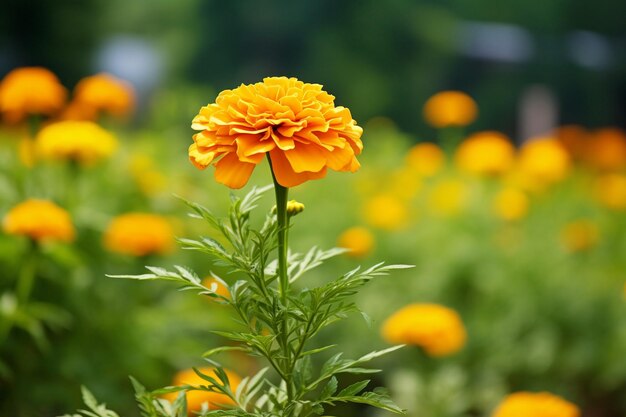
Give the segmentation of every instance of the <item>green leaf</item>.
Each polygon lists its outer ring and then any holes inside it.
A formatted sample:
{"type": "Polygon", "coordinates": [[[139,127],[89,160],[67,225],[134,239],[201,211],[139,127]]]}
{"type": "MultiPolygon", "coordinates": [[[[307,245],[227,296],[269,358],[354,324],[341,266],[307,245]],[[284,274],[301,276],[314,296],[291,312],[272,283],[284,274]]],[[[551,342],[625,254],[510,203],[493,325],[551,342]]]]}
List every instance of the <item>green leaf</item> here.
{"type": "Polygon", "coordinates": [[[338,387],[338,382],[337,378],[333,376],[333,377],[330,378],[320,394],[320,399],[325,399],[333,395],[336,391],[338,387]]]}
{"type": "Polygon", "coordinates": [[[370,380],[365,380],[352,384],[349,386],[340,391],[337,397],[343,397],[352,396],[362,391],[369,384],[370,380]]]}

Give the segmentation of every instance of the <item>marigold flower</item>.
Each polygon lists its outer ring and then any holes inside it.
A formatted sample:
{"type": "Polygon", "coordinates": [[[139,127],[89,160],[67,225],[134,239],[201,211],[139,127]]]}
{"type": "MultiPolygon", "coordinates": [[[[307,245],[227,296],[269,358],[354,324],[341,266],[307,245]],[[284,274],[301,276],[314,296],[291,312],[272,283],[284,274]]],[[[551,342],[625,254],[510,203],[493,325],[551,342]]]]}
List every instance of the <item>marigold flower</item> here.
{"type": "Polygon", "coordinates": [[[121,117],[127,115],[133,110],[135,102],[135,95],[133,87],[127,82],[105,73],[101,73],[93,76],[86,77],[79,81],[74,90],[74,100],[71,104],[70,118],[77,117],[81,119],[92,120],[101,112],[105,112],[117,117],[121,117]]]}
{"type": "Polygon", "coordinates": [[[373,197],[366,202],[363,208],[363,218],[368,224],[374,227],[386,230],[398,230],[407,224],[409,219],[408,209],[405,202],[393,195],[389,194],[381,194],[373,197]]]}
{"type": "Polygon", "coordinates": [[[528,212],[529,202],[527,195],[521,190],[514,188],[506,188],[497,193],[494,199],[492,207],[497,216],[502,219],[508,221],[518,220],[526,216],[527,212],[528,212]]]}
{"type": "Polygon", "coordinates": [[[551,136],[555,137],[567,151],[573,160],[579,160],[583,158],[586,152],[589,133],[587,131],[584,127],[576,125],[565,125],[557,128],[553,131],[551,136]]]}
{"type": "Polygon", "coordinates": [[[586,150],[583,156],[586,163],[592,167],[601,170],[618,170],[626,167],[626,133],[620,129],[616,128],[605,128],[592,132],[587,143],[586,150]]]}
{"type": "Polygon", "coordinates": [[[161,254],[168,252],[172,249],[174,241],[174,232],[172,226],[164,217],[153,214],[135,212],[121,215],[114,218],[110,223],[104,235],[104,243],[107,248],[114,252],[136,256],[143,256],[156,253],[161,254]]]}
{"type": "Polygon", "coordinates": [[[246,184],[254,168],[268,154],[271,161],[273,173],[278,183],[285,187],[293,187],[306,181],[324,177],[328,168],[337,171],[356,171],[360,165],[356,158],[362,150],[361,129],[352,118],[349,109],[334,104],[334,97],[323,90],[321,85],[304,83],[295,78],[269,77],[260,82],[221,92],[214,103],[201,108],[199,114],[193,119],[192,128],[201,131],[193,136],[194,143],[189,147],[189,158],[198,169],[204,169],[215,161],[215,179],[232,188],[241,188],[246,184]]]}
{"type": "Polygon", "coordinates": [[[579,417],[581,413],[577,406],[556,395],[546,392],[533,393],[531,392],[517,392],[509,395],[501,402],[491,416],[494,417],[579,417]]]}
{"type": "Polygon", "coordinates": [[[594,186],[594,194],[597,200],[604,206],[613,210],[626,210],[626,176],[621,174],[605,174],[596,179],[594,186]]]}
{"type": "Polygon", "coordinates": [[[301,203],[295,200],[291,200],[287,202],[287,206],[286,208],[288,217],[289,216],[294,216],[304,211],[305,207],[304,204],[301,203]]]}
{"type": "Polygon", "coordinates": [[[553,138],[546,137],[542,138],[533,139],[523,144],[520,150],[518,163],[520,174],[526,178],[527,184],[529,186],[549,185],[562,180],[568,175],[570,168],[570,159],[568,154],[561,144],[553,138]]]}
{"type": "Polygon", "coordinates": [[[435,304],[410,304],[397,311],[384,322],[382,328],[382,337],[390,343],[403,343],[422,347],[428,355],[437,357],[449,355],[457,352],[464,346],[466,339],[466,331],[458,314],[453,310],[444,306],[435,304]]]}
{"type": "Polygon", "coordinates": [[[58,79],[51,71],[41,67],[21,67],[13,70],[6,75],[0,84],[0,112],[4,113],[5,120],[10,123],[16,123],[21,121],[29,115],[52,115],[62,108],[66,100],[67,92],[58,79]]]}
{"type": "Polygon", "coordinates": [[[217,294],[225,298],[230,298],[230,293],[228,288],[222,281],[211,275],[202,280],[202,285],[210,289],[217,294]]]}
{"type": "Polygon", "coordinates": [[[472,123],[476,119],[478,111],[476,102],[468,95],[459,91],[442,91],[429,98],[425,104],[423,111],[425,120],[432,126],[436,128],[441,128],[451,126],[466,126],[472,123]]]}
{"type": "Polygon", "coordinates": [[[442,216],[454,216],[460,213],[466,205],[468,198],[468,191],[465,183],[456,179],[447,179],[435,184],[428,197],[428,204],[430,209],[434,214],[442,216]]]}
{"type": "Polygon", "coordinates": [[[567,224],[561,231],[561,240],[568,251],[573,252],[578,252],[590,249],[591,248],[596,245],[599,239],[599,231],[597,225],[589,220],[581,219],[567,224]]]}
{"type": "Polygon", "coordinates": [[[55,240],[68,242],[74,240],[75,236],[75,230],[67,211],[50,201],[34,199],[29,199],[15,206],[8,212],[4,218],[2,226],[6,234],[23,235],[37,241],[48,240],[55,240]]]}
{"type": "Polygon", "coordinates": [[[502,174],[508,171],[514,163],[515,153],[515,148],[508,138],[504,134],[494,131],[486,131],[473,134],[463,141],[458,147],[455,156],[455,161],[458,167],[462,170],[473,174],[486,175],[495,175],[502,174]]]}
{"type": "Polygon", "coordinates": [[[412,147],[409,151],[406,157],[406,162],[410,169],[414,170],[419,175],[423,177],[431,177],[440,171],[445,164],[445,155],[441,148],[435,144],[431,143],[421,143],[412,147]]]}
{"type": "Polygon", "coordinates": [[[373,250],[375,241],[374,237],[371,231],[364,227],[351,227],[340,234],[338,238],[338,246],[349,250],[348,255],[355,257],[365,257],[373,250]]]}
{"type": "Polygon", "coordinates": [[[117,148],[118,144],[116,138],[110,133],[93,122],[83,121],[64,121],[51,124],[43,128],[36,137],[36,148],[39,156],[45,159],[75,161],[87,165],[93,164],[111,155],[117,148]]]}
{"type": "MultiPolygon", "coordinates": [[[[186,392],[186,396],[188,415],[191,416],[202,410],[202,405],[206,402],[210,410],[223,408],[225,406],[231,406],[236,404],[229,397],[224,394],[200,390],[191,390],[186,392]]],[[[192,385],[196,386],[201,385],[210,385],[210,383],[195,373],[193,369],[187,369],[178,372],[174,377],[172,382],[172,386],[192,385]]],[[[240,376],[233,372],[225,369],[225,372],[228,378],[231,389],[234,393],[241,381],[240,376]]],[[[214,369],[210,367],[202,367],[197,369],[202,373],[211,377],[218,379],[214,369]]],[[[179,392],[173,392],[163,396],[172,403],[177,397],[179,392]]]]}

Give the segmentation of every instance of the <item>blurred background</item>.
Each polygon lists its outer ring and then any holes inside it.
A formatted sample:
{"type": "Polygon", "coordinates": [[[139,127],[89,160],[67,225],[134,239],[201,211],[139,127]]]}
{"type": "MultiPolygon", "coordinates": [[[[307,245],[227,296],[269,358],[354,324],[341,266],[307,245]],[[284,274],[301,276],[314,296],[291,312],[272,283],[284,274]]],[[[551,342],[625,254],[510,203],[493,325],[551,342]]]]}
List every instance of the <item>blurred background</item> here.
{"type": "MultiPolygon", "coordinates": [[[[214,272],[231,284],[238,279],[206,258],[178,249],[173,237],[216,236],[209,227],[189,217],[173,193],[198,202],[218,213],[226,213],[229,189],[214,182],[212,168],[200,172],[188,162],[192,118],[221,91],[277,74],[324,85],[364,128],[362,169],[354,175],[338,174],[294,188],[291,195],[307,207],[296,219],[290,239],[293,250],[305,252],[311,245],[348,247],[351,251],[312,273],[305,285],[316,285],[355,267],[385,261],[417,265],[371,284],[357,296],[357,303],[371,318],[370,325],[355,316],[321,336],[321,343],[336,343],[351,357],[392,344],[383,328],[391,317],[417,332],[409,347],[377,362],[382,371],[371,384],[388,385],[395,400],[414,417],[512,416],[499,406],[519,392],[551,392],[554,398],[513,397],[510,407],[553,408],[555,417],[626,417],[626,81],[626,1],[515,1],[499,4],[490,1],[328,0],[309,1],[117,0],[3,0],[0,15],[0,214],[4,217],[0,243],[0,416],[37,417],[68,413],[81,405],[79,385],[85,385],[121,415],[137,415],[128,374],[152,389],[172,384],[180,370],[203,365],[202,352],[225,342],[211,331],[237,328],[224,307],[167,285],[106,279],[105,274],[140,274],[145,265],[190,265],[202,278],[214,272]],[[9,76],[17,67],[44,67],[59,78],[39,77],[17,83],[9,76]],[[45,240],[31,228],[40,218],[55,219],[45,240]],[[48,94],[60,103],[44,110],[25,107],[48,94]],[[400,309],[412,304],[424,306],[417,320],[400,309]],[[57,208],[28,203],[33,199],[51,201],[57,208]],[[98,145],[80,142],[83,137],[96,138],[98,145]],[[86,119],[97,125],[73,125],[86,119]]],[[[223,357],[223,364],[241,375],[250,375],[264,364],[236,355],[223,357]]],[[[327,413],[345,416],[383,416],[370,408],[340,407],[327,413]]],[[[272,182],[266,166],[259,166],[245,190],[272,182]]],[[[259,224],[273,203],[269,194],[255,215],[259,224]]]]}

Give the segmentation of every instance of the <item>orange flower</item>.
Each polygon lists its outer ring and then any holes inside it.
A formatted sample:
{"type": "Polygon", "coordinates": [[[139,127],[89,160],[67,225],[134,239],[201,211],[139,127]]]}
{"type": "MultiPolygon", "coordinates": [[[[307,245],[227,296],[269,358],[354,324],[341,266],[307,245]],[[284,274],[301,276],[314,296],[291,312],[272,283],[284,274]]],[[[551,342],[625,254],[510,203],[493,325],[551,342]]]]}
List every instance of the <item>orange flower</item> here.
{"type": "Polygon", "coordinates": [[[551,184],[562,180],[568,175],[570,168],[570,158],[568,154],[561,144],[555,139],[548,137],[543,137],[530,140],[522,145],[519,156],[519,173],[528,187],[534,187],[551,184]]]}
{"type": "Polygon", "coordinates": [[[394,230],[398,230],[407,225],[409,218],[409,211],[406,203],[399,198],[391,194],[379,194],[369,199],[365,204],[363,208],[363,218],[368,224],[374,227],[390,231],[394,230]]]}
{"type": "Polygon", "coordinates": [[[241,86],[235,89],[221,92],[214,103],[202,108],[192,123],[192,128],[201,131],[193,136],[194,143],[189,147],[189,158],[198,169],[204,169],[215,161],[215,179],[232,188],[241,188],[246,184],[254,168],[268,154],[271,161],[273,173],[278,183],[285,187],[293,187],[306,181],[324,177],[328,168],[338,171],[356,171],[360,165],[355,157],[362,151],[361,129],[352,118],[349,108],[334,105],[334,97],[323,90],[321,85],[304,83],[294,78],[272,77],[255,84],[241,86]]]}
{"type": "Polygon", "coordinates": [[[429,98],[425,104],[423,111],[425,120],[432,126],[436,128],[441,128],[451,126],[466,126],[472,123],[476,119],[478,111],[476,103],[469,95],[459,91],[444,91],[436,94],[429,98]]]}
{"type": "Polygon", "coordinates": [[[390,343],[404,343],[422,347],[430,356],[446,356],[457,352],[464,346],[466,339],[466,331],[458,314],[453,310],[437,304],[410,304],[396,312],[383,323],[382,332],[383,338],[390,343]]]}
{"type": "Polygon", "coordinates": [[[15,69],[7,74],[0,84],[0,112],[4,113],[5,120],[10,123],[19,123],[29,115],[52,115],[62,108],[66,100],[67,92],[54,74],[45,68],[37,67],[24,67],[15,69]]]}
{"type": "Polygon", "coordinates": [[[515,155],[515,148],[507,137],[499,132],[491,131],[486,131],[473,134],[463,141],[457,149],[455,157],[456,162],[459,168],[470,173],[482,175],[495,175],[502,174],[509,170],[513,164],[515,155]]]}
{"type": "Polygon", "coordinates": [[[109,225],[104,236],[104,242],[106,247],[111,251],[134,256],[143,256],[155,253],[166,253],[172,249],[174,240],[174,233],[171,225],[166,219],[158,215],[143,213],[128,213],[114,218],[109,225]]]}
{"type": "Polygon", "coordinates": [[[109,74],[102,73],[95,75],[86,77],[79,81],[74,90],[74,100],[68,109],[68,118],[74,118],[90,120],[95,119],[100,112],[105,112],[117,117],[121,117],[130,113],[133,109],[135,102],[135,96],[133,88],[130,84],[109,74]]]}
{"type": "Polygon", "coordinates": [[[581,219],[567,224],[561,231],[561,241],[569,252],[578,252],[590,249],[591,248],[596,245],[599,239],[599,231],[597,225],[589,220],[581,219]]]}
{"type": "Polygon", "coordinates": [[[111,155],[116,149],[118,145],[116,138],[110,133],[93,122],[83,121],[63,121],[50,124],[42,129],[36,137],[36,148],[40,157],[52,160],[72,160],[87,165],[92,164],[111,155]]]}
{"type": "Polygon", "coordinates": [[[3,221],[3,229],[6,233],[16,235],[25,235],[36,241],[45,240],[73,241],[75,235],[75,231],[69,215],[66,210],[47,200],[43,200],[29,199],[15,206],[8,212],[3,221]]]}
{"type": "Polygon", "coordinates": [[[594,193],[597,200],[604,206],[613,210],[626,210],[626,176],[624,175],[613,173],[605,174],[597,178],[594,185],[594,193]]]}
{"type": "Polygon", "coordinates": [[[407,165],[419,175],[424,177],[428,177],[432,176],[441,170],[445,163],[445,155],[439,146],[431,143],[421,143],[412,147],[409,151],[406,157],[407,165]]]}
{"type": "MultiPolygon", "coordinates": [[[[211,290],[215,293],[225,298],[230,298],[230,293],[228,287],[224,283],[224,282],[217,278],[213,276],[208,276],[202,280],[202,285],[211,290]]],[[[216,298],[211,298],[214,300],[216,298]]]]}
{"type": "Polygon", "coordinates": [[[591,167],[601,170],[618,170],[626,166],[626,135],[622,130],[615,128],[606,128],[592,132],[591,136],[586,148],[584,159],[591,167]]]}
{"type": "Polygon", "coordinates": [[[338,239],[338,246],[349,250],[348,255],[355,257],[365,257],[371,252],[374,246],[374,237],[371,231],[364,227],[352,227],[342,232],[338,239]]]}
{"type": "MultiPolygon", "coordinates": [[[[222,393],[199,390],[191,390],[186,392],[187,407],[189,416],[195,415],[195,413],[200,412],[204,403],[207,403],[210,410],[222,408],[225,406],[235,405],[232,399],[222,393]]],[[[203,386],[211,385],[211,383],[202,378],[195,373],[193,369],[181,370],[174,376],[172,384],[174,386],[191,385],[196,386],[205,385],[203,386]]],[[[235,392],[242,379],[234,372],[225,369],[229,382],[232,391],[235,392]]],[[[214,368],[208,367],[197,368],[202,373],[214,378],[219,381],[215,372],[214,368]]],[[[179,392],[172,392],[163,396],[171,402],[177,398],[179,392]]]]}
{"type": "Polygon", "coordinates": [[[576,125],[565,125],[554,130],[553,135],[563,146],[574,160],[579,160],[584,157],[587,148],[588,134],[587,130],[584,127],[576,125]]]}
{"type": "Polygon", "coordinates": [[[580,411],[577,406],[553,394],[546,392],[533,393],[531,392],[517,392],[507,396],[498,406],[491,416],[493,417],[580,417],[580,411]]]}

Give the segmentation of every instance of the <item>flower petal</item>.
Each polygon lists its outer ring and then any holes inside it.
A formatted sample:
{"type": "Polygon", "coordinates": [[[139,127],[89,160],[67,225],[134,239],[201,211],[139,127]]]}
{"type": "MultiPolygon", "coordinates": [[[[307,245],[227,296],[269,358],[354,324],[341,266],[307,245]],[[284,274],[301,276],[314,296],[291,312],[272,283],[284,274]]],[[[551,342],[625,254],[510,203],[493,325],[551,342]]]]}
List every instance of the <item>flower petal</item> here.
{"type": "Polygon", "coordinates": [[[303,172],[299,173],[295,172],[286,157],[284,153],[276,148],[270,152],[270,156],[272,163],[272,169],[278,183],[285,187],[293,187],[301,184],[309,180],[325,178],[326,172],[326,166],[317,172],[303,172]]]}
{"type": "Polygon", "coordinates": [[[311,145],[299,143],[292,149],[283,151],[293,170],[298,173],[305,172],[318,172],[326,165],[327,157],[325,150],[317,145],[311,145]]]}
{"type": "Polygon", "coordinates": [[[231,188],[235,189],[242,188],[247,183],[252,172],[256,165],[252,163],[242,162],[238,159],[237,155],[233,153],[229,153],[219,160],[215,165],[215,180],[231,188]]]}

